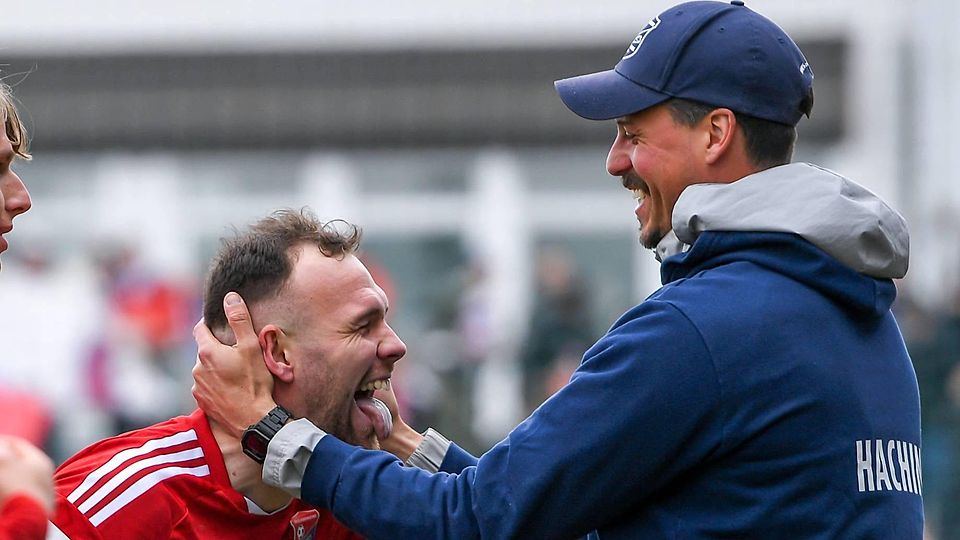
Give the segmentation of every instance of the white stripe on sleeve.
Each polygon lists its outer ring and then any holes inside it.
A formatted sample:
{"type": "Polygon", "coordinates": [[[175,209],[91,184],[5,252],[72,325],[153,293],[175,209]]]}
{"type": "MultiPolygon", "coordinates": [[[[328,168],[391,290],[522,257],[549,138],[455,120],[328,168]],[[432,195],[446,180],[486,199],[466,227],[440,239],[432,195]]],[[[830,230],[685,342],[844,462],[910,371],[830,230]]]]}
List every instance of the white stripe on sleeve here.
{"type": "Polygon", "coordinates": [[[102,501],[123,482],[139,472],[152,466],[167,463],[173,463],[192,460],[203,456],[202,450],[198,447],[171,454],[162,454],[132,463],[113,477],[78,507],[79,512],[85,513],[102,501]]]}
{"type": "Polygon", "coordinates": [[[169,447],[191,441],[197,440],[196,432],[192,429],[176,434],[146,442],[142,446],[121,451],[101,466],[90,473],[78,487],[66,497],[73,504],[102,478],[116,469],[129,459],[146,454],[155,450],[169,447]]]}
{"type": "Polygon", "coordinates": [[[172,467],[160,469],[145,476],[130,486],[90,518],[90,522],[95,526],[99,526],[102,522],[144,493],[162,481],[176,476],[187,475],[202,477],[210,474],[208,465],[190,468],[178,467],[172,467]]]}

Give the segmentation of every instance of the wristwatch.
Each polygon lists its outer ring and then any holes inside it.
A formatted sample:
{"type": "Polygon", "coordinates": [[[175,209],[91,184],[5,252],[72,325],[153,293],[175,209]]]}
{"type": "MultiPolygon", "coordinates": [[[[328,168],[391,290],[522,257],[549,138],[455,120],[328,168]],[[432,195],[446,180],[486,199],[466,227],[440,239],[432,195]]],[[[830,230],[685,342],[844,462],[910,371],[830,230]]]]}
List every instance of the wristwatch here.
{"type": "Polygon", "coordinates": [[[241,440],[241,445],[244,453],[259,464],[263,464],[265,460],[269,443],[276,434],[291,417],[291,413],[283,407],[278,405],[258,422],[248,427],[243,433],[241,440]]]}

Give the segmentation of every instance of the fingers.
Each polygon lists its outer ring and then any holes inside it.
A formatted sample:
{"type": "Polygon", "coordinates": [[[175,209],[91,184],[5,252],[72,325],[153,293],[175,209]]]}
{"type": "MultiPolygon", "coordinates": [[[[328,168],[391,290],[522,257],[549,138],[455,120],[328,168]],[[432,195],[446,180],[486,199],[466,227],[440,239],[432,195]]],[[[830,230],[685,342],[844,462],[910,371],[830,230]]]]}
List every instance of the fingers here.
{"type": "Polygon", "coordinates": [[[0,439],[0,462],[9,459],[11,460],[16,458],[10,439],[6,436],[2,436],[0,439]]]}
{"type": "Polygon", "coordinates": [[[251,350],[260,348],[258,338],[251,321],[250,314],[245,303],[240,295],[235,292],[228,292],[224,299],[224,310],[228,323],[236,338],[237,342],[237,347],[242,350],[251,350]]]}
{"type": "Polygon", "coordinates": [[[195,326],[193,330],[193,335],[198,347],[198,357],[194,369],[194,374],[204,363],[204,361],[210,357],[212,351],[217,347],[222,345],[216,337],[212,333],[206,325],[204,319],[201,319],[195,326]]]}
{"type": "Polygon", "coordinates": [[[40,450],[25,440],[10,436],[1,436],[0,441],[0,486],[0,501],[16,493],[22,493],[30,496],[42,503],[48,512],[52,510],[54,494],[52,476],[54,467],[52,461],[40,450]]]}
{"type": "Polygon", "coordinates": [[[395,395],[391,385],[384,389],[374,391],[374,396],[387,406],[394,418],[399,418],[399,406],[395,395]]]}
{"type": "Polygon", "coordinates": [[[202,368],[201,360],[198,353],[197,361],[192,369],[192,374],[194,382],[191,388],[192,395],[199,406],[201,405],[201,400],[204,396],[198,387],[198,378],[199,372],[202,368]]]}
{"type": "Polygon", "coordinates": [[[45,476],[52,476],[54,468],[52,460],[38,448],[34,446],[26,441],[22,440],[18,442],[18,449],[21,459],[29,463],[45,476]]]}
{"type": "Polygon", "coordinates": [[[199,344],[209,343],[214,337],[205,323],[204,319],[202,317],[194,327],[192,332],[193,336],[198,343],[199,344]]]}
{"type": "Polygon", "coordinates": [[[15,437],[8,437],[5,442],[16,457],[17,459],[34,464],[39,467],[48,469],[52,473],[53,468],[51,460],[42,451],[26,440],[15,437]]]}
{"type": "Polygon", "coordinates": [[[238,437],[246,427],[255,422],[265,413],[259,412],[262,406],[267,413],[275,406],[272,395],[274,381],[270,371],[265,366],[259,339],[252,324],[250,311],[240,295],[232,291],[225,295],[223,303],[224,313],[236,340],[236,346],[225,345],[202,321],[193,329],[198,348],[198,357],[192,371],[194,382],[191,392],[199,407],[213,420],[233,431],[238,437]]]}
{"type": "Polygon", "coordinates": [[[385,440],[392,434],[393,426],[393,416],[387,405],[378,399],[374,398],[371,401],[377,414],[368,415],[373,424],[375,433],[379,440],[385,440]]]}

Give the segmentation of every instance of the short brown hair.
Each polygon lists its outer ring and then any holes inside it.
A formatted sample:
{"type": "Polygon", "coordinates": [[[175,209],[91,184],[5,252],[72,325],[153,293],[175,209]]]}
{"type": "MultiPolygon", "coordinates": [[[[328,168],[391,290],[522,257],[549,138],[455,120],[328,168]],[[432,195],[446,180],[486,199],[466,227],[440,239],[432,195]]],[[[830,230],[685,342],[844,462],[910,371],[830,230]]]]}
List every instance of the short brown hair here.
{"type": "Polygon", "coordinates": [[[212,330],[226,329],[228,325],[223,308],[223,296],[232,291],[239,293],[248,305],[277,295],[291,275],[296,255],[294,248],[304,244],[315,246],[326,256],[341,258],[358,250],[361,234],[359,227],[342,220],[323,222],[307,209],[281,209],[251,225],[245,233],[237,233],[232,239],[222,239],[220,250],[211,263],[205,284],[203,313],[205,324],[212,330]]]}
{"type": "Polygon", "coordinates": [[[19,117],[11,90],[8,84],[0,82],[0,117],[2,117],[5,131],[15,154],[23,159],[27,160],[31,159],[31,155],[28,150],[29,142],[26,130],[19,117]]]}
{"type": "MultiPolygon", "coordinates": [[[[797,137],[796,127],[750,116],[734,111],[734,115],[744,134],[747,155],[756,167],[766,168],[786,164],[791,161],[797,137]]],[[[666,102],[675,123],[691,128],[717,107],[695,101],[677,98],[673,98],[666,102]]],[[[812,107],[812,95],[808,107],[812,107]]]]}

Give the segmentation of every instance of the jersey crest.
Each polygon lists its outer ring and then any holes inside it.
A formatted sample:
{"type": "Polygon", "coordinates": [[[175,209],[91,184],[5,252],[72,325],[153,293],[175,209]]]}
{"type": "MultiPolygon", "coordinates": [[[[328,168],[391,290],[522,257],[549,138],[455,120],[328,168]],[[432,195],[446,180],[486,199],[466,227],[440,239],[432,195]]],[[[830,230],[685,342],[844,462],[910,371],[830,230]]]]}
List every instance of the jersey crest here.
{"type": "Polygon", "coordinates": [[[317,527],[319,520],[319,512],[315,509],[297,512],[290,521],[290,525],[293,530],[293,536],[294,540],[316,540],[317,527]]]}

